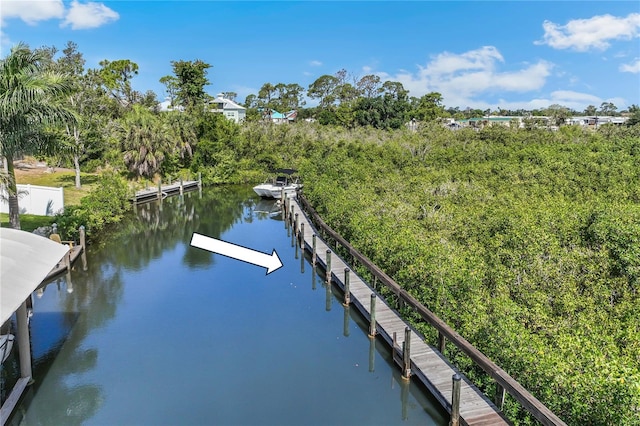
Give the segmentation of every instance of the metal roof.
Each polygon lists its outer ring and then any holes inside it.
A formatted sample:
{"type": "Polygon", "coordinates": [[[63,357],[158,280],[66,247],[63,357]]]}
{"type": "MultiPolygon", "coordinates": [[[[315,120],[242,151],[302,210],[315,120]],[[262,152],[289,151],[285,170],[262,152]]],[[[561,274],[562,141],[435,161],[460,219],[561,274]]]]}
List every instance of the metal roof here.
{"type": "Polygon", "coordinates": [[[69,247],[29,232],[7,228],[0,228],[0,325],[7,321],[19,307],[40,284],[67,252],[69,247]]]}

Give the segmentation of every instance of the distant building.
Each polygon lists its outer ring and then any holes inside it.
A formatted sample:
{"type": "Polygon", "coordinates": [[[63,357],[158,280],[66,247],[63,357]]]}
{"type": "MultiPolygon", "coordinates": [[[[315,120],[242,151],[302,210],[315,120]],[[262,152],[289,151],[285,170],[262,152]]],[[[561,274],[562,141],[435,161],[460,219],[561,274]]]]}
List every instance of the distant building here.
{"type": "Polygon", "coordinates": [[[263,117],[265,121],[270,121],[276,124],[290,123],[296,120],[298,114],[297,110],[292,110],[285,113],[281,113],[274,110],[265,110],[263,117]]]}
{"type": "MultiPolygon", "coordinates": [[[[246,108],[229,99],[223,98],[220,93],[214,100],[209,101],[209,108],[210,112],[219,113],[223,114],[227,118],[237,123],[244,121],[246,117],[246,108]]],[[[160,111],[184,111],[183,106],[172,106],[171,101],[168,99],[158,105],[160,111]]]]}
{"type": "Polygon", "coordinates": [[[238,123],[243,122],[246,118],[246,108],[229,99],[223,98],[221,94],[218,94],[217,97],[209,102],[210,107],[210,111],[223,114],[225,117],[238,123]]]}

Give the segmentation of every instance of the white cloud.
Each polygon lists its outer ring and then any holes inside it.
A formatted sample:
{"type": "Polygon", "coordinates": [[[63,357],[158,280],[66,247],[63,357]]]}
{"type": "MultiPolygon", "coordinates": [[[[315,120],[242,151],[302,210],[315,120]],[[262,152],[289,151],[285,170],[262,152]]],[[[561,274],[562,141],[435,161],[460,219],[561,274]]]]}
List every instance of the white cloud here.
{"type": "Polygon", "coordinates": [[[543,40],[535,42],[535,44],[546,44],[556,49],[573,49],[577,51],[587,51],[591,49],[606,50],[610,45],[610,41],[619,39],[628,40],[640,36],[640,13],[632,13],[625,17],[615,17],[609,14],[597,16],[587,19],[577,19],[569,21],[566,25],[560,25],[547,20],[542,24],[545,32],[543,40]]]}
{"type": "Polygon", "coordinates": [[[61,24],[62,27],[69,26],[74,30],[81,29],[97,28],[105,24],[119,19],[119,14],[101,3],[90,2],[82,4],[74,0],[64,20],[61,24]]]}
{"type": "Polygon", "coordinates": [[[309,65],[311,66],[318,67],[316,66],[321,66],[322,64],[322,62],[317,60],[313,60],[309,62],[309,65]]]}
{"type": "Polygon", "coordinates": [[[640,57],[633,62],[629,64],[624,64],[620,65],[619,69],[621,72],[640,73],[640,57]]]}
{"type": "Polygon", "coordinates": [[[3,22],[8,19],[19,19],[30,25],[34,25],[41,21],[57,18],[59,19],[64,16],[64,5],[62,0],[40,0],[36,1],[24,0],[19,1],[13,0],[3,1],[2,6],[1,17],[3,22]]]}
{"type": "Polygon", "coordinates": [[[101,3],[90,2],[82,3],[74,0],[67,10],[62,0],[2,0],[2,6],[0,20],[2,44],[9,44],[9,38],[4,29],[9,19],[19,19],[30,25],[36,25],[41,21],[56,19],[63,19],[61,27],[70,26],[72,30],[94,28],[119,19],[119,14],[101,3]]]}
{"type": "Polygon", "coordinates": [[[398,81],[409,91],[411,96],[419,97],[430,92],[438,92],[442,94],[445,105],[462,107],[479,105],[483,103],[477,99],[478,95],[500,91],[522,93],[538,90],[544,86],[553,66],[550,62],[544,61],[526,65],[516,71],[500,71],[499,66],[504,63],[504,59],[500,52],[493,46],[485,46],[478,49],[458,54],[447,52],[437,55],[425,66],[419,66],[418,72],[414,73],[402,70],[393,75],[385,73],[376,73],[384,80],[398,81]]]}

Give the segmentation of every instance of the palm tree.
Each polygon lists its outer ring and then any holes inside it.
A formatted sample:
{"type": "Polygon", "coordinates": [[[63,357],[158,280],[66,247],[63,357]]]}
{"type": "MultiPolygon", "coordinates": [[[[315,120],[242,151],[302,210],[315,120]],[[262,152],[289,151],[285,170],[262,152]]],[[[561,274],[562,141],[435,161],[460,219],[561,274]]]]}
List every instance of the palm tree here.
{"type": "Polygon", "coordinates": [[[124,117],[120,128],[121,144],[121,148],[124,155],[124,161],[127,166],[129,171],[141,177],[144,176],[151,178],[160,168],[165,158],[166,152],[170,150],[170,140],[161,126],[161,122],[157,116],[139,105],[134,105],[132,110],[124,117]]]}
{"type": "Polygon", "coordinates": [[[44,51],[31,51],[27,45],[20,43],[12,48],[8,56],[0,60],[0,156],[5,158],[7,178],[6,182],[9,204],[10,227],[20,229],[18,198],[13,161],[16,155],[46,153],[54,149],[58,141],[46,134],[45,127],[56,123],[73,122],[75,118],[72,112],[62,106],[58,101],[60,97],[69,93],[71,89],[70,81],[63,75],[45,71],[47,57],[44,51]]]}

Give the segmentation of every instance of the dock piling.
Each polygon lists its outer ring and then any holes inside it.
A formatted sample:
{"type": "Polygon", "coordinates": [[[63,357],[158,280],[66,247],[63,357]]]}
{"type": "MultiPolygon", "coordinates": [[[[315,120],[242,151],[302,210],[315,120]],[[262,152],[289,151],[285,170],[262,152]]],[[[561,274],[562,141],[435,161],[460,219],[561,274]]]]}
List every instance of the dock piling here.
{"type": "Polygon", "coordinates": [[[374,338],[375,338],[377,332],[376,325],[376,297],[375,293],[372,293],[370,297],[370,318],[369,333],[369,337],[374,338]]]}
{"type": "Polygon", "coordinates": [[[317,253],[316,255],[317,247],[317,243],[316,239],[317,237],[315,233],[312,236],[312,266],[315,268],[317,260],[317,253]]]}
{"type": "Polygon", "coordinates": [[[84,252],[86,249],[86,236],[84,224],[79,227],[79,236],[80,244],[84,252]]]}
{"type": "Polygon", "coordinates": [[[327,249],[326,254],[326,281],[329,286],[331,283],[331,259],[332,251],[329,249],[327,249]]]}
{"type": "Polygon", "coordinates": [[[350,277],[350,271],[347,267],[344,270],[344,303],[342,303],[346,306],[350,306],[350,285],[349,281],[350,277]]]}
{"type": "Polygon", "coordinates": [[[300,246],[304,251],[304,223],[300,223],[299,242],[300,246]]]}
{"type": "Polygon", "coordinates": [[[457,373],[452,376],[453,385],[452,390],[452,401],[450,426],[460,426],[460,398],[461,376],[457,373]]]}
{"type": "Polygon", "coordinates": [[[162,180],[163,179],[159,178],[157,187],[158,189],[157,194],[157,198],[160,199],[162,198],[162,180]]]}
{"type": "Polygon", "coordinates": [[[411,331],[409,327],[405,327],[405,338],[403,344],[403,371],[402,375],[404,379],[409,379],[411,375],[411,366],[410,349],[411,335],[411,331]]]}

